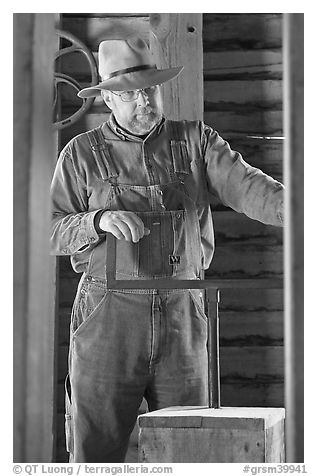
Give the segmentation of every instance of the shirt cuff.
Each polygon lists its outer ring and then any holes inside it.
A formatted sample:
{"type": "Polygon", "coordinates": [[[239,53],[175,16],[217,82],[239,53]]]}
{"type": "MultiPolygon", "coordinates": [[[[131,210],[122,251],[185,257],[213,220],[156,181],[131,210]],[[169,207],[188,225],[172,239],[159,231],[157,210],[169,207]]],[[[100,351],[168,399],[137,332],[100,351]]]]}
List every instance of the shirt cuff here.
{"type": "Polygon", "coordinates": [[[86,214],[81,223],[78,233],[77,238],[73,244],[69,248],[69,254],[75,254],[82,253],[88,250],[92,246],[94,246],[98,242],[100,238],[94,226],[94,216],[100,211],[96,210],[98,211],[89,212],[86,214]]]}
{"type": "Polygon", "coordinates": [[[104,234],[105,232],[105,231],[101,229],[99,224],[100,224],[101,217],[103,214],[105,210],[103,209],[101,210],[99,210],[94,217],[94,227],[97,233],[100,234],[104,234]]]}

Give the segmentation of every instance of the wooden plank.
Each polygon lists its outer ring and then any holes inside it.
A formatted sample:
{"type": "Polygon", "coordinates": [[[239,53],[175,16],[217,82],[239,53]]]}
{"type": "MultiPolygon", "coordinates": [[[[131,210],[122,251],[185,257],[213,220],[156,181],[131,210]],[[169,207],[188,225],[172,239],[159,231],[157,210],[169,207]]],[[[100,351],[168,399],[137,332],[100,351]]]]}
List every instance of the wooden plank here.
{"type": "Polygon", "coordinates": [[[275,110],[281,110],[283,94],[282,87],[282,81],[269,79],[263,80],[246,79],[234,80],[225,79],[220,81],[212,80],[205,80],[204,85],[204,95],[205,109],[211,109],[219,111],[234,110],[238,110],[243,108],[255,110],[261,109],[266,110],[270,109],[275,110]]]}
{"type": "Polygon", "coordinates": [[[246,379],[249,381],[254,378],[257,382],[276,381],[280,382],[284,380],[284,358],[282,346],[246,346],[242,348],[236,347],[222,346],[220,349],[220,365],[221,381],[226,382],[239,379],[246,379]]]}
{"type": "Polygon", "coordinates": [[[279,13],[254,13],[256,14],[245,13],[221,14],[206,13],[203,15],[204,47],[204,51],[217,51],[261,49],[280,49],[282,45],[282,15],[279,13]]]}
{"type": "Polygon", "coordinates": [[[217,245],[214,257],[210,267],[206,273],[207,276],[213,279],[264,278],[283,277],[283,247],[279,245],[254,245],[250,243],[244,244],[238,242],[223,246],[217,245]]]}
{"type": "Polygon", "coordinates": [[[214,257],[209,269],[206,271],[206,275],[212,278],[217,277],[235,277],[239,276],[258,277],[283,275],[283,229],[263,224],[255,220],[252,220],[244,215],[229,211],[225,212],[213,212],[216,246],[214,257]]]}
{"type": "Polygon", "coordinates": [[[14,385],[16,418],[14,424],[15,441],[14,446],[14,462],[32,461],[37,462],[52,462],[54,439],[53,430],[54,408],[54,289],[53,262],[49,255],[50,211],[50,199],[48,193],[55,156],[54,142],[51,130],[51,119],[54,43],[54,30],[55,16],[51,14],[14,14],[14,29],[15,87],[14,102],[15,143],[14,158],[16,174],[14,191],[15,195],[15,248],[18,252],[15,263],[14,278],[15,297],[18,301],[20,307],[15,307],[15,324],[14,333],[16,354],[14,364],[14,385]],[[18,187],[23,174],[24,186],[18,187]]]}
{"type": "Polygon", "coordinates": [[[220,311],[220,346],[282,346],[284,337],[283,312],[279,311],[268,311],[266,310],[249,312],[243,311],[220,311]]]}
{"type": "Polygon", "coordinates": [[[231,383],[221,379],[221,401],[223,406],[235,406],[239,407],[244,406],[250,407],[254,406],[263,407],[284,407],[284,385],[283,380],[276,381],[273,377],[270,382],[269,378],[266,382],[259,382],[258,379],[231,379],[231,383]]]}
{"type": "Polygon", "coordinates": [[[283,136],[283,129],[282,118],[283,114],[281,110],[273,111],[269,110],[257,111],[252,111],[246,107],[243,111],[216,111],[216,112],[205,110],[204,117],[205,123],[218,131],[220,135],[226,137],[234,135],[238,133],[244,136],[252,135],[261,136],[279,137],[283,136]]]}
{"type": "Polygon", "coordinates": [[[122,16],[114,17],[87,17],[85,13],[85,17],[80,17],[75,20],[71,17],[64,17],[62,25],[62,29],[68,31],[84,42],[87,47],[92,51],[98,51],[99,42],[110,39],[125,38],[132,35],[137,35],[146,41],[149,41],[149,17],[147,16],[126,17],[122,16]]]}
{"type": "Polygon", "coordinates": [[[273,245],[281,245],[283,242],[283,232],[282,228],[264,224],[256,220],[252,220],[245,215],[232,211],[228,211],[224,212],[212,212],[213,220],[217,245],[236,244],[238,243],[254,245],[258,244],[273,245]]]}
{"type": "Polygon", "coordinates": [[[33,17],[31,13],[24,15],[14,15],[14,34],[13,53],[17,63],[15,67],[14,84],[14,108],[15,128],[14,132],[19,139],[14,145],[14,158],[13,163],[14,189],[13,204],[15,212],[13,218],[14,232],[19,238],[19,246],[15,247],[13,266],[15,294],[13,304],[13,311],[14,351],[13,355],[14,387],[13,402],[14,408],[13,421],[14,453],[13,457],[15,462],[22,461],[25,457],[25,442],[24,425],[25,421],[26,377],[25,369],[21,363],[25,361],[26,349],[26,337],[27,328],[25,316],[25,310],[28,298],[26,285],[28,278],[28,235],[28,215],[21,206],[22,203],[27,206],[29,198],[29,183],[25,178],[28,174],[30,159],[31,139],[29,118],[31,114],[32,103],[31,99],[32,91],[32,72],[28,65],[31,60],[30,44],[32,40],[33,28],[33,17]],[[18,91],[22,91],[22,87],[24,92],[23,96],[18,95],[18,91]]]}
{"type": "Polygon", "coordinates": [[[287,462],[304,462],[304,456],[304,124],[304,14],[285,14],[285,28],[284,33],[286,74],[285,75],[285,126],[287,138],[285,152],[286,204],[286,240],[285,254],[286,268],[285,319],[286,396],[287,422],[287,462]]]}
{"type": "Polygon", "coordinates": [[[178,406],[176,405],[150,412],[139,417],[139,428],[153,428],[170,429],[174,428],[209,429],[223,429],[227,430],[236,429],[254,431],[265,430],[276,424],[285,414],[284,409],[268,408],[245,407],[241,408],[237,407],[222,407],[215,409],[209,408],[205,406],[178,406]]]}
{"type": "Polygon", "coordinates": [[[156,13],[150,15],[151,34],[150,39],[151,50],[158,68],[167,68],[175,66],[184,66],[184,70],[177,78],[162,85],[163,93],[164,111],[166,116],[175,120],[184,118],[191,119],[202,119],[203,115],[203,60],[202,37],[202,14],[188,13],[156,13]],[[187,91],[191,91],[190,95],[187,91]]]}
{"type": "Polygon", "coordinates": [[[255,138],[229,138],[229,142],[232,149],[241,153],[244,160],[253,166],[261,169],[265,173],[271,176],[277,180],[283,181],[283,159],[284,141],[280,139],[274,140],[263,140],[255,138]]]}
{"type": "Polygon", "coordinates": [[[224,289],[221,291],[220,312],[225,311],[232,312],[236,311],[239,312],[251,312],[255,311],[258,312],[265,311],[269,312],[276,311],[283,311],[283,289],[263,289],[259,290],[253,289],[251,294],[250,290],[224,289]]]}
{"type": "Polygon", "coordinates": [[[273,50],[259,49],[261,50],[246,50],[212,51],[204,52],[203,61],[204,59],[204,77],[205,81],[233,80],[270,79],[281,80],[283,75],[283,57],[281,49],[273,50]]]}

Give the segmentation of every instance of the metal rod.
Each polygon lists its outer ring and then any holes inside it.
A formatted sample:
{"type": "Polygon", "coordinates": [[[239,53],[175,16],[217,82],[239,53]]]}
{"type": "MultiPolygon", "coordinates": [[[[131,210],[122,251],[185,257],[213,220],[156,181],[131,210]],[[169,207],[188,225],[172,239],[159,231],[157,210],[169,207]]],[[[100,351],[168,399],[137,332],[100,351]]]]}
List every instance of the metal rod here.
{"type": "Polygon", "coordinates": [[[208,289],[206,293],[206,302],[208,330],[207,344],[208,362],[208,404],[209,408],[220,408],[220,371],[219,348],[219,323],[218,304],[220,300],[220,294],[218,289],[208,289]]]}
{"type": "Polygon", "coordinates": [[[283,289],[283,279],[279,278],[262,278],[248,279],[244,278],[236,279],[229,279],[181,280],[168,278],[164,279],[148,279],[126,280],[116,279],[116,238],[109,232],[106,237],[107,243],[107,259],[106,272],[107,288],[112,290],[119,289],[205,289],[209,288],[220,289],[236,289],[240,288],[245,289],[283,289]]]}
{"type": "Polygon", "coordinates": [[[268,279],[256,278],[256,280],[242,278],[240,279],[227,279],[181,280],[168,278],[166,279],[160,279],[144,280],[140,279],[136,280],[123,280],[107,281],[107,288],[112,290],[121,289],[206,289],[210,288],[221,289],[283,289],[283,280],[278,278],[272,279],[268,279]]]}

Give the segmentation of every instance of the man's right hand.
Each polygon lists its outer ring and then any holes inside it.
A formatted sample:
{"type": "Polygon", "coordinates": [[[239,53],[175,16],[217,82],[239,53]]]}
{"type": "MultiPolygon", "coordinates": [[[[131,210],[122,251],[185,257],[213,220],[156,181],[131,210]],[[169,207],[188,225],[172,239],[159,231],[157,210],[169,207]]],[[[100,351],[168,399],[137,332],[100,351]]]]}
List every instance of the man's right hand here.
{"type": "Polygon", "coordinates": [[[134,212],[126,211],[105,211],[101,216],[99,223],[99,226],[103,231],[112,233],[116,238],[120,240],[124,239],[128,241],[136,243],[144,236],[148,235],[151,231],[149,229],[144,227],[144,223],[134,212]]]}

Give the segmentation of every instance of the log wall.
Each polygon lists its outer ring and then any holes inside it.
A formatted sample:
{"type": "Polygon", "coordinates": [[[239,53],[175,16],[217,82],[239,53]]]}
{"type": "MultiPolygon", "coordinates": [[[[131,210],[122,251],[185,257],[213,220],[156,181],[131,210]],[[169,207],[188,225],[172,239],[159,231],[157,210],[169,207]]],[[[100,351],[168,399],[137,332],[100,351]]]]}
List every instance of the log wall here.
{"type": "MultiPolygon", "coordinates": [[[[211,14],[203,14],[204,104],[204,120],[228,140],[233,148],[241,152],[247,161],[277,179],[282,180],[283,133],[282,116],[282,14],[211,14]]],[[[283,293],[279,290],[243,291],[227,290],[222,293],[220,313],[221,403],[225,406],[283,406],[283,293]]],[[[207,277],[238,278],[283,277],[283,253],[282,230],[253,221],[215,202],[213,206],[216,238],[216,253],[207,277]]],[[[86,44],[96,56],[99,42],[103,39],[138,32],[144,39],[148,38],[150,24],[148,14],[69,14],[63,16],[62,28],[74,34],[86,44]]],[[[68,258],[60,258],[59,310],[60,308],[58,395],[58,434],[57,461],[65,461],[63,425],[64,416],[63,383],[67,369],[69,315],[79,277],[70,268],[68,258]]],[[[62,132],[61,140],[63,145],[76,134],[98,125],[107,118],[108,111],[100,99],[96,101],[84,118],[62,132]]],[[[83,87],[90,82],[88,70],[80,55],[74,54],[72,59],[70,55],[62,66],[64,72],[76,77],[83,87]]],[[[70,114],[80,102],[76,96],[65,89],[62,102],[64,117],[70,114]]],[[[134,431],[127,461],[136,461],[136,435],[134,431]]]]}
{"type": "MultiPolygon", "coordinates": [[[[283,181],[283,107],[282,16],[278,14],[205,14],[203,24],[205,122],[215,128],[230,143],[232,148],[241,152],[246,161],[279,180],[283,181]]],[[[223,291],[220,307],[220,337],[221,399],[223,405],[236,406],[284,406],[283,384],[284,380],[283,361],[283,294],[281,290],[254,291],[250,293],[246,291],[223,291]]],[[[215,258],[206,276],[226,278],[244,278],[283,277],[283,238],[282,229],[263,225],[214,202],[214,213],[216,244],[215,258]]]]}

